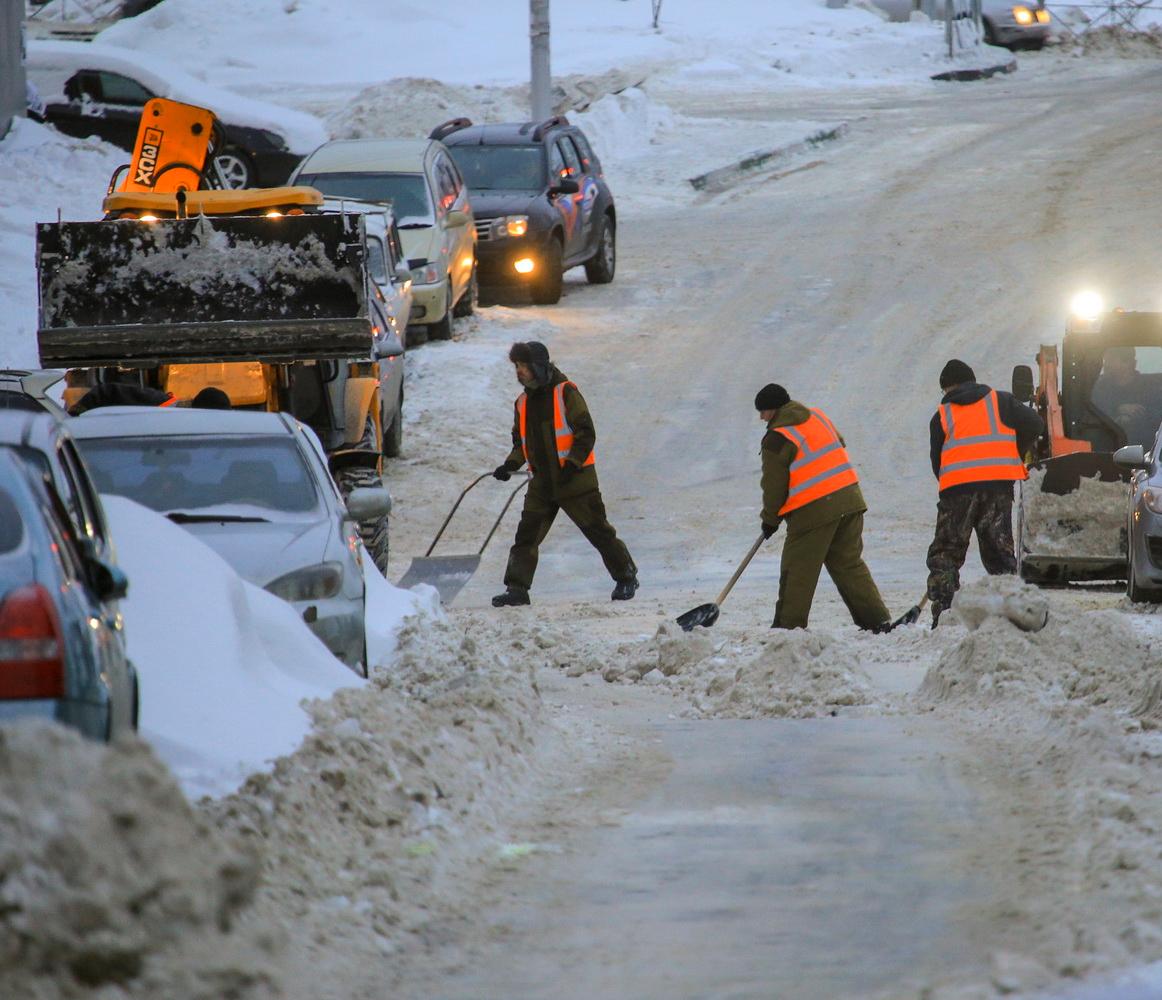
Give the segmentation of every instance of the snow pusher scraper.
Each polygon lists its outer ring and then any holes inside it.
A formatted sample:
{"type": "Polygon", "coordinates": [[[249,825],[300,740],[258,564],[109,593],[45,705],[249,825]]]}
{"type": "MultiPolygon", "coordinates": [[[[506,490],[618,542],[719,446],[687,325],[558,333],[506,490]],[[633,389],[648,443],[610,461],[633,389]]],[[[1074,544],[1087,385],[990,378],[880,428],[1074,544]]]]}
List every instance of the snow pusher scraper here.
{"type": "MultiPolygon", "coordinates": [[[[113,174],[100,221],[43,223],[36,228],[39,299],[38,343],[42,366],[71,368],[84,384],[123,380],[172,392],[180,404],[210,384],[227,392],[233,406],[288,412],[315,430],[325,447],[333,476],[345,496],[357,487],[382,487],[383,435],[385,411],[380,389],[387,365],[403,354],[403,346],[379,311],[368,267],[363,215],[321,212],[322,193],[307,187],[224,190],[211,155],[219,129],[210,111],[155,98],[143,110],[134,162],[113,174]]],[[[387,567],[387,515],[359,524],[366,547],[381,571],[387,567]]]]}
{"type": "Polygon", "coordinates": [[[1113,453],[1126,444],[1140,444],[1150,451],[1162,420],[1162,313],[1105,310],[1094,296],[1078,296],[1059,353],[1056,345],[1042,345],[1037,355],[1039,381],[1034,390],[1032,369],[1019,365],[1013,371],[1013,395],[1039,409],[1047,430],[1028,459],[1029,479],[1019,485],[1016,541],[1020,578],[1035,584],[1055,585],[1073,582],[1125,579],[1127,570],[1126,509],[1129,471],[1114,464],[1113,453]]]}
{"type": "Polygon", "coordinates": [[[421,583],[433,586],[438,592],[443,604],[449,604],[468,581],[479,566],[484,551],[518,493],[528,485],[530,477],[523,478],[519,485],[513,489],[477,552],[473,554],[444,556],[432,556],[431,554],[467,493],[484,479],[492,476],[490,471],[479,476],[462,491],[423,557],[414,557],[408,569],[396,585],[405,589],[421,583]]]}

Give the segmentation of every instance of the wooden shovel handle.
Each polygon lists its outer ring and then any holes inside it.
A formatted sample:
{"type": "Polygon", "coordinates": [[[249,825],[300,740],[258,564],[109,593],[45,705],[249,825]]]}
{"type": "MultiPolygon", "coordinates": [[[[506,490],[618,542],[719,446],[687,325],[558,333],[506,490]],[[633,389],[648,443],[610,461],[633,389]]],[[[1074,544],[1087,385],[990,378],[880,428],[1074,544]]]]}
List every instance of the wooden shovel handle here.
{"type": "Polygon", "coordinates": [[[721,605],[756,553],[766,539],[764,535],[760,533],[756,540],[714,603],[717,605],[721,605]]]}

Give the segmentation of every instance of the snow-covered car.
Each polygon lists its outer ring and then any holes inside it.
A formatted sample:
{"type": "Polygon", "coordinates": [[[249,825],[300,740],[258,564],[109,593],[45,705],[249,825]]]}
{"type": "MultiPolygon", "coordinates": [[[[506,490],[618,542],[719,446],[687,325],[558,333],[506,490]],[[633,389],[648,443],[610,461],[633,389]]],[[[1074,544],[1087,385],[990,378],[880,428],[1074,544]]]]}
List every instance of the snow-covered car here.
{"type": "Polygon", "coordinates": [[[89,410],[70,424],[99,490],[128,498],[168,517],[212,548],[244,578],[292,604],[319,639],[342,661],[366,675],[364,559],[357,522],[387,515],[392,500],[384,487],[358,487],[344,500],[331,477],[321,443],[310,429],[283,413],[116,406],[89,410]]]}
{"type": "MultiPolygon", "coordinates": [[[[982,25],[986,44],[1010,48],[1041,49],[1046,42],[1052,30],[1052,16],[1043,3],[1036,0],[1017,2],[1010,0],[982,0],[982,25]]],[[[892,20],[907,21],[915,10],[939,20],[944,20],[946,0],[874,0],[875,6],[884,11],[892,20]]]]}
{"type": "Polygon", "coordinates": [[[131,153],[143,107],[150,98],[163,97],[211,109],[222,123],[228,144],[215,157],[219,168],[231,188],[282,185],[301,159],[327,138],[322,124],[313,116],[225,91],[187,74],[154,57],[107,44],[49,40],[29,40],[25,71],[44,101],[46,121],[63,133],[79,137],[96,136],[131,153]]]}
{"type": "Polygon", "coordinates": [[[15,719],[42,718],[68,725],[95,739],[108,740],[136,728],[138,710],[137,677],[127,655],[118,602],[126,593],[127,581],[106,550],[101,553],[78,524],[105,523],[97,496],[88,492],[86,472],[73,452],[68,477],[76,496],[86,493],[91,517],[70,508],[65,495],[55,485],[53,469],[58,459],[42,449],[69,439],[60,422],[47,414],[0,413],[0,723],[15,719]]]}
{"type": "Polygon", "coordinates": [[[467,189],[447,149],[439,141],[391,139],[329,141],[309,155],[292,176],[291,183],[314,187],[330,198],[391,203],[413,281],[410,326],[423,326],[433,339],[448,339],[452,334],[453,317],[471,315],[476,304],[476,231],[467,189]]]}
{"type": "Polygon", "coordinates": [[[402,243],[390,206],[337,199],[326,199],[322,211],[361,214],[364,218],[367,248],[367,272],[374,286],[368,290],[369,307],[378,313],[377,332],[373,346],[379,373],[384,456],[397,457],[402,449],[405,345],[407,326],[412,303],[412,276],[403,257],[402,243]]]}

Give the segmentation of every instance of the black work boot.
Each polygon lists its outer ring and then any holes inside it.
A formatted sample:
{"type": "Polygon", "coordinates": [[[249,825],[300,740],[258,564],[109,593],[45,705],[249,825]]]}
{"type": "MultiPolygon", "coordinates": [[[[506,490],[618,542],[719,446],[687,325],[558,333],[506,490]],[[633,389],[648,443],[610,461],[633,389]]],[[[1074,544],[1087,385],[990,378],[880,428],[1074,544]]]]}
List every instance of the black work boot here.
{"type": "Polygon", "coordinates": [[[504,592],[492,597],[491,602],[494,607],[517,606],[525,606],[531,603],[528,591],[523,588],[509,585],[504,592]]]}
{"type": "Polygon", "coordinates": [[[620,601],[629,600],[633,598],[639,585],[635,574],[623,580],[617,581],[614,589],[611,595],[611,600],[616,601],[620,601]]]}

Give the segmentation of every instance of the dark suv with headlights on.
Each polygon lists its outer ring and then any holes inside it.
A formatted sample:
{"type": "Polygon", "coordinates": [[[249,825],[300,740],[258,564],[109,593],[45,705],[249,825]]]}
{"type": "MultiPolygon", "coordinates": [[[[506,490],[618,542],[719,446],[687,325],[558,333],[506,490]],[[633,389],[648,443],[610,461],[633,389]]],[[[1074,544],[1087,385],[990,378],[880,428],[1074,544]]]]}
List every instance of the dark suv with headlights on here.
{"type": "Polygon", "coordinates": [[[604,178],[599,161],[582,131],[561,115],[541,122],[474,125],[466,118],[453,119],[437,127],[430,136],[445,143],[469,189],[476,222],[478,282],[484,286],[526,288],[534,303],[555,304],[561,296],[563,272],[583,264],[590,283],[601,284],[613,281],[616,261],[616,214],[613,196],[604,178]]]}

